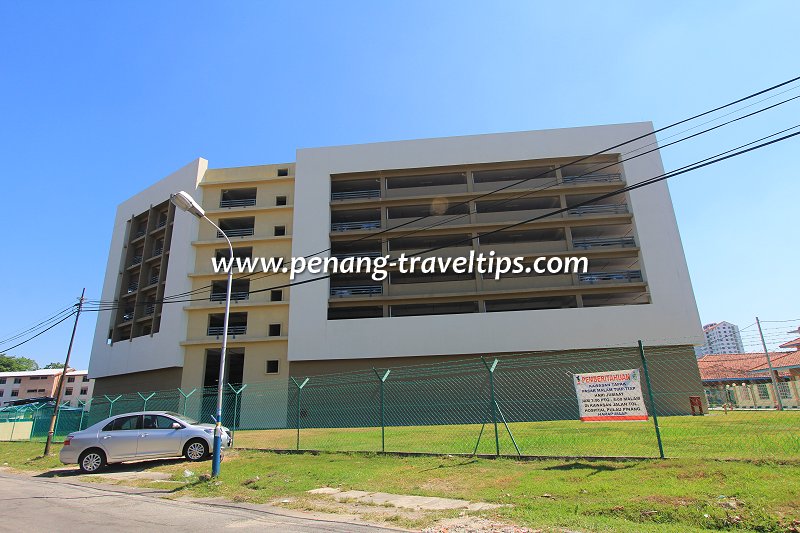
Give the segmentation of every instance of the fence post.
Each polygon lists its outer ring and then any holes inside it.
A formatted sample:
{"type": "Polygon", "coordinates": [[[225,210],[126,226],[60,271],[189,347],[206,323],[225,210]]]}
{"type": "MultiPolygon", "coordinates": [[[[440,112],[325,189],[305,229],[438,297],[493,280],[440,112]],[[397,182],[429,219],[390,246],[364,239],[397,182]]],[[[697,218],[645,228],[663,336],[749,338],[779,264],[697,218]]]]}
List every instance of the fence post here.
{"type": "Polygon", "coordinates": [[[147,409],[147,404],[148,400],[154,396],[156,392],[152,392],[149,396],[146,397],[139,392],[137,392],[137,393],[143,401],[143,404],[142,411],[146,411],[147,409]]]}
{"type": "Polygon", "coordinates": [[[112,399],[107,396],[109,395],[104,395],[104,397],[109,403],[109,408],[108,417],[112,416],[113,406],[115,402],[122,398],[122,395],[118,395],[115,399],[111,400],[112,399]]]}
{"type": "Polygon", "coordinates": [[[497,420],[497,412],[495,399],[494,376],[494,372],[498,364],[498,360],[496,357],[491,366],[487,363],[483,357],[480,358],[489,372],[490,391],[490,395],[492,418],[494,426],[496,449],[496,455],[500,456],[499,436],[497,420]]]}
{"type": "Polygon", "coordinates": [[[183,392],[181,388],[177,388],[178,391],[182,396],[184,400],[184,405],[183,406],[182,413],[185,418],[186,414],[186,411],[188,398],[198,389],[195,388],[190,392],[187,394],[183,392]]]}
{"type": "Polygon", "coordinates": [[[384,388],[385,382],[389,375],[391,371],[389,368],[382,377],[373,366],[373,371],[379,379],[380,383],[380,412],[381,434],[382,447],[381,451],[385,453],[385,417],[384,388]]]}
{"type": "Polygon", "coordinates": [[[228,385],[235,395],[235,399],[233,417],[233,422],[231,426],[231,438],[233,439],[236,429],[236,424],[238,415],[239,399],[241,393],[247,386],[247,384],[242,384],[238,390],[229,382],[228,385]]]}
{"type": "Polygon", "coordinates": [[[292,381],[297,388],[297,398],[296,421],[297,434],[296,439],[296,449],[299,450],[300,448],[300,422],[301,400],[301,395],[303,387],[308,383],[309,379],[310,378],[306,378],[300,385],[293,376],[292,381]]]}
{"type": "Polygon", "coordinates": [[[638,343],[640,355],[643,366],[643,370],[648,391],[649,401],[653,418],[655,432],[658,444],[660,458],[663,459],[665,458],[658,420],[656,407],[655,405],[653,392],[649,376],[648,368],[642,341],[640,339],[638,343]]]}
{"type": "Polygon", "coordinates": [[[61,414],[61,408],[63,408],[70,405],[70,401],[65,401],[58,407],[60,407],[56,415],[56,419],[55,423],[53,427],[54,436],[58,434],[58,425],[60,420],[61,414]]]}
{"type": "Polygon", "coordinates": [[[81,408],[81,414],[80,418],[78,431],[79,431],[83,430],[82,425],[85,414],[85,407],[89,405],[90,405],[91,399],[84,401],[83,400],[79,400],[79,405],[81,408]]]}

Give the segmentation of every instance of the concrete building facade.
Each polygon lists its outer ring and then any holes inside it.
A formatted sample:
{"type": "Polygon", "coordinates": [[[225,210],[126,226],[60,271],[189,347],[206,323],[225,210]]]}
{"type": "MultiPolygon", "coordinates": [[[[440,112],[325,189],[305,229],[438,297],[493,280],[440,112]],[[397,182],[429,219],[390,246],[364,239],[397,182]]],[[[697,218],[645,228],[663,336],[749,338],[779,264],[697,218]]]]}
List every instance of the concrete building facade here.
{"type": "Polygon", "coordinates": [[[721,354],[744,353],[743,345],[739,329],[737,325],[724,321],[720,322],[707,324],[703,326],[703,331],[705,339],[705,343],[701,346],[695,348],[695,352],[698,357],[711,354],[721,354]]]}
{"type": "Polygon", "coordinates": [[[301,274],[289,288],[288,273],[237,275],[234,283],[227,380],[234,383],[288,382],[289,377],[401,364],[451,360],[475,355],[634,346],[639,338],[649,346],[677,347],[693,360],[692,346],[704,341],[666,182],[615,195],[618,189],[664,173],[658,152],[622,161],[655,141],[650,123],[629,124],[298,150],[296,163],[216,169],[200,158],[123,203],[117,211],[102,299],[118,303],[115,310],[99,314],[90,367],[99,395],[174,388],[186,390],[216,385],[226,274],[212,272],[211,258],[227,256],[225,242],[212,226],[169,205],[169,194],[187,190],[231,237],[237,257],[368,257],[423,253],[454,257],[480,252],[525,258],[587,256],[589,272],[552,275],[510,275],[495,279],[477,274],[441,273],[423,276],[403,275],[393,268],[380,283],[362,275],[338,275],[312,282],[313,274],[301,274]],[[642,139],[609,152],[603,149],[637,137],[642,139]]]}

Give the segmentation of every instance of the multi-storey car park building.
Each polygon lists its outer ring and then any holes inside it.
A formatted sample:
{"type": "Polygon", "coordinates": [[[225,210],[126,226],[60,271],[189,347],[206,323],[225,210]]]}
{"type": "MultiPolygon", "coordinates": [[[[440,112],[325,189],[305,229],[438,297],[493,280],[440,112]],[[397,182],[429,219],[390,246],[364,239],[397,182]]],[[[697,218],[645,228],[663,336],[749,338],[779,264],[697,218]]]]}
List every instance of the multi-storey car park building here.
{"type": "MultiPolygon", "coordinates": [[[[586,256],[590,271],[576,274],[482,276],[476,273],[402,274],[394,269],[383,282],[366,275],[338,275],[288,288],[288,274],[255,275],[234,280],[229,349],[229,381],[252,383],[347,370],[523,352],[583,350],[611,346],[632,347],[641,338],[657,356],[659,348],[686,354],[686,365],[675,370],[700,387],[692,346],[704,340],[667,186],[662,182],[584,205],[587,200],[664,173],[658,151],[630,159],[655,141],[650,123],[630,124],[421,140],[298,150],[296,163],[208,170],[206,160],[198,159],[121,204],[117,212],[102,299],[118,302],[116,309],[99,315],[90,368],[98,394],[216,385],[226,277],[213,272],[211,258],[228,256],[225,242],[210,224],[175,210],[168,200],[171,193],[185,189],[200,202],[209,217],[231,236],[238,257],[359,256],[412,254],[436,247],[435,256],[467,256],[470,252],[514,256],[586,256]],[[643,139],[611,151],[604,149],[639,136],[643,139]]],[[[301,274],[297,282],[320,276],[301,274]]]]}

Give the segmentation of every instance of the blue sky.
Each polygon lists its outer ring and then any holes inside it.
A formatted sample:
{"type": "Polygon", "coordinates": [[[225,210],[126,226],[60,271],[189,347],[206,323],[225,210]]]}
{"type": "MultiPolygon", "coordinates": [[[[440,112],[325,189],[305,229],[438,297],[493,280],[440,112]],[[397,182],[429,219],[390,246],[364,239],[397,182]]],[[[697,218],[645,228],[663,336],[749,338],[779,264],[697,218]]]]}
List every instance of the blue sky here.
{"type": "MultiPolygon", "coordinates": [[[[548,2],[283,2],[7,2],[0,4],[0,140],[4,207],[1,211],[3,260],[0,269],[5,306],[0,307],[0,337],[7,337],[75,301],[84,285],[90,298],[99,298],[116,204],[197,157],[207,157],[212,168],[293,161],[296,148],[354,143],[652,120],[658,127],[800,74],[797,61],[796,21],[800,18],[800,3],[786,2],[589,2],[569,4],[548,2]]],[[[800,318],[797,302],[798,139],[669,182],[702,320],[752,324],[755,315],[774,320],[800,318]]],[[[791,103],[750,122],[662,152],[666,169],[671,169],[799,122],[800,104],[791,103]]],[[[64,358],[71,325],[65,323],[12,352],[46,363],[64,358]]],[[[82,317],[72,362],[80,368],[88,364],[95,315],[82,317]]],[[[769,325],[775,340],[792,325],[769,325]]]]}

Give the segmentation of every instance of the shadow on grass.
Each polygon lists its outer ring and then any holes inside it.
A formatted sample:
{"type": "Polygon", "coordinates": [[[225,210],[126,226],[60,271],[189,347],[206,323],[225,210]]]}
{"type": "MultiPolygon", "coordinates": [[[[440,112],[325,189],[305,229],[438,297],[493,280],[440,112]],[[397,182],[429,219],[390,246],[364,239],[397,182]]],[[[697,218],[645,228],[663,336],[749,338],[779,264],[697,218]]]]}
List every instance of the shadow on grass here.
{"type": "MultiPolygon", "coordinates": [[[[101,476],[106,474],[143,472],[155,467],[182,464],[198,464],[187,460],[183,458],[150,460],[110,464],[98,472],[91,474],[101,476]]],[[[46,478],[65,477],[76,477],[86,475],[76,465],[74,468],[70,465],[65,467],[51,470],[38,474],[34,477],[46,478]]]]}
{"type": "Polygon", "coordinates": [[[613,465],[588,463],[580,462],[573,462],[565,464],[547,467],[542,470],[561,471],[586,470],[592,471],[587,475],[592,476],[602,472],[611,472],[631,468],[635,465],[626,464],[613,465]]]}
{"type": "Polygon", "coordinates": [[[441,464],[437,466],[421,470],[420,472],[426,472],[441,469],[448,468],[452,468],[464,466],[476,463],[478,462],[476,458],[471,460],[465,461],[454,464],[441,464]]]}

